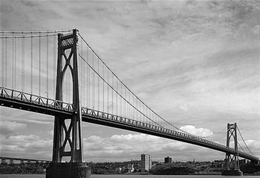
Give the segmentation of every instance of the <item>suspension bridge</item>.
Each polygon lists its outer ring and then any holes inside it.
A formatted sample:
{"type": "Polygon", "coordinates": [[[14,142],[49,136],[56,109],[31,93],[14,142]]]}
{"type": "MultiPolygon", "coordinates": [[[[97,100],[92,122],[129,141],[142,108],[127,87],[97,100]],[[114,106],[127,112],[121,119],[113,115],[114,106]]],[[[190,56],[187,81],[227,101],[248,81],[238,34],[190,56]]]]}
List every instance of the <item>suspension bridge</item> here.
{"type": "MultiPolygon", "coordinates": [[[[67,31],[39,32],[34,31],[12,32],[2,31],[0,36],[1,42],[1,72],[0,100],[1,106],[10,107],[18,109],[41,113],[54,116],[53,159],[46,177],[52,178],[58,171],[60,176],[71,177],[88,177],[89,171],[82,161],[82,146],[81,129],[82,121],[133,131],[139,132],[184,142],[220,151],[225,153],[227,165],[241,157],[255,162],[260,160],[246,147],[249,152],[244,151],[237,141],[237,132],[238,128],[237,124],[228,124],[227,131],[227,144],[223,145],[188,133],[181,130],[163,118],[141,100],[106,64],[91,47],[77,29],[67,31]],[[69,166],[63,164],[62,161],[64,157],[69,157],[71,164],[80,170],[80,174],[71,171],[63,175],[62,171],[67,172],[69,166]],[[229,146],[232,137],[235,143],[233,148],[229,146]]],[[[236,165],[236,169],[239,169],[239,165],[236,165]]]]}

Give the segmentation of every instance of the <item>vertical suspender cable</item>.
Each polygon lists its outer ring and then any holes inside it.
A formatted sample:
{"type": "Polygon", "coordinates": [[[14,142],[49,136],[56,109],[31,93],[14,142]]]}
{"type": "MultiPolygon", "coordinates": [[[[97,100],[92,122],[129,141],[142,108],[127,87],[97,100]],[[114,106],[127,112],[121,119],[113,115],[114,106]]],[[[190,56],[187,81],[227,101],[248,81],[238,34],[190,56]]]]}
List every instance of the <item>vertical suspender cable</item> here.
{"type": "MultiPolygon", "coordinates": [[[[2,74],[1,77],[2,75],[1,80],[2,78],[1,82],[1,86],[5,87],[4,86],[4,43],[5,39],[3,38],[1,38],[2,42],[2,52],[1,50],[2,54],[2,63],[1,67],[2,71],[2,74]]],[[[4,37],[4,32],[3,35],[4,37]]]]}
{"type": "Polygon", "coordinates": [[[83,85],[85,99],[84,100],[84,107],[87,107],[87,102],[89,98],[88,99],[87,90],[87,65],[83,65],[84,70],[83,77],[84,81],[83,79],[84,87],[83,85]]]}
{"type": "MultiPolygon", "coordinates": [[[[100,108],[99,109],[100,99],[100,80],[99,76],[97,76],[98,88],[98,100],[97,105],[98,103],[98,111],[100,108]]],[[[100,73],[99,68],[99,60],[97,60],[98,68],[98,73],[100,73]]]]}
{"type": "Polygon", "coordinates": [[[125,117],[128,118],[128,108],[127,95],[127,90],[125,87],[125,96],[124,97],[126,102],[125,103],[125,117]]]}
{"type": "Polygon", "coordinates": [[[30,88],[31,86],[30,92],[32,95],[33,91],[33,40],[32,31],[31,33],[31,69],[30,67],[31,72],[30,70],[31,76],[31,81],[30,88]]]}
{"type": "Polygon", "coordinates": [[[83,75],[83,83],[84,83],[83,87],[84,91],[83,90],[85,98],[84,99],[84,107],[87,107],[87,102],[88,98],[87,93],[87,87],[86,82],[87,84],[87,77],[86,79],[87,74],[87,70],[86,69],[87,65],[83,65],[84,72],[83,75]]]}
{"type": "MultiPolygon", "coordinates": [[[[91,85],[92,81],[90,80],[92,80],[90,67],[88,66],[87,70],[88,68],[88,93],[89,97],[88,102],[89,108],[91,108],[92,102],[92,95],[91,97],[92,91],[92,83],[91,85]]],[[[91,62],[91,53],[89,53],[88,56],[88,63],[90,66],[91,62]]]]}
{"type": "MultiPolygon", "coordinates": [[[[141,114],[144,113],[144,110],[142,102],[140,105],[141,105],[141,111],[140,109],[141,114]]],[[[144,124],[145,122],[145,117],[144,119],[143,115],[140,116],[142,117],[144,124]]]]}
{"type": "MultiPolygon", "coordinates": [[[[78,61],[80,62],[80,92],[81,96],[80,94],[82,106],[83,104],[84,99],[83,94],[83,90],[82,92],[83,89],[83,85],[82,87],[83,83],[83,78],[82,80],[83,76],[82,78],[83,74],[82,76],[83,71],[81,70],[83,70],[82,66],[83,64],[82,60],[78,61]]],[[[84,56],[83,55],[82,44],[82,40],[80,40],[80,55],[84,56]]]]}
{"type": "Polygon", "coordinates": [[[145,107],[142,103],[142,110],[143,116],[142,116],[144,120],[145,123],[147,123],[147,120],[146,119],[148,118],[144,117],[145,113],[145,107]]]}
{"type": "MultiPolygon", "coordinates": [[[[119,115],[118,110],[119,109],[118,104],[118,94],[116,94],[116,115],[119,115]]],[[[118,87],[118,80],[116,80],[116,90],[119,94],[118,87]]]]}
{"type": "MultiPolygon", "coordinates": [[[[92,101],[93,98],[92,93],[92,73],[90,69],[90,67],[88,67],[88,71],[89,75],[88,74],[89,78],[88,82],[89,90],[89,108],[93,108],[91,107],[93,102],[92,101]]],[[[89,53],[89,63],[90,65],[92,61],[91,60],[91,53],[89,53]]]]}
{"type": "Polygon", "coordinates": [[[127,94],[127,89],[125,87],[126,91],[125,89],[125,93],[126,107],[126,118],[128,118],[128,111],[129,107],[128,106],[128,102],[127,97],[128,99],[127,94]]]}
{"type": "Polygon", "coordinates": [[[133,118],[133,113],[132,115],[133,111],[133,107],[134,103],[133,101],[133,97],[131,96],[133,96],[129,91],[129,104],[130,102],[129,111],[130,109],[129,113],[129,117],[132,118],[133,118]]]}
{"type": "Polygon", "coordinates": [[[39,70],[38,68],[39,72],[39,96],[41,96],[41,32],[39,32],[39,70]]]}
{"type": "Polygon", "coordinates": [[[139,107],[140,103],[139,105],[139,101],[137,97],[136,99],[137,103],[137,108],[136,113],[137,111],[137,117],[140,122],[141,122],[140,116],[138,110],[140,110],[139,107]]]}
{"type": "Polygon", "coordinates": [[[15,57],[14,55],[15,59],[15,65],[14,69],[15,67],[14,74],[14,80],[15,78],[14,84],[14,88],[16,88],[16,72],[17,62],[16,49],[16,37],[14,38],[15,40],[14,49],[15,57]]]}
{"type": "Polygon", "coordinates": [[[55,83],[56,79],[55,81],[56,76],[55,78],[56,72],[55,73],[56,69],[55,66],[56,62],[56,59],[57,61],[56,56],[56,37],[53,37],[53,59],[52,57],[53,65],[53,70],[52,68],[53,74],[53,88],[52,86],[53,92],[53,98],[55,98],[56,92],[56,88],[55,83]]]}
{"type": "MultiPolygon", "coordinates": [[[[128,114],[130,119],[131,115],[131,105],[129,105],[128,114]]],[[[131,93],[129,91],[129,103],[131,103],[130,99],[130,95],[131,93]]]]}
{"type": "MultiPolygon", "coordinates": [[[[145,111],[147,111],[145,106],[143,106],[144,108],[144,115],[148,116],[147,115],[147,112],[145,111]]],[[[149,119],[147,123],[147,118],[145,118],[147,124],[148,122],[149,124],[149,119]]]]}
{"type": "MultiPolygon", "coordinates": [[[[90,77],[90,73],[89,66],[87,66],[87,107],[90,108],[90,81],[89,83],[90,77]]],[[[87,47],[87,62],[89,65],[89,50],[87,47]]]]}
{"type": "MultiPolygon", "coordinates": [[[[109,113],[109,86],[108,84],[107,87],[107,113],[109,113]]],[[[107,81],[109,85],[109,71],[110,70],[106,70],[108,71],[108,76],[107,74],[108,80],[107,81]]]]}
{"type": "MultiPolygon", "coordinates": [[[[104,87],[104,81],[102,82],[103,88],[103,112],[105,112],[104,107],[105,103],[104,105],[105,101],[105,97],[104,94],[105,90],[104,92],[105,88],[104,87]]],[[[104,65],[102,65],[103,67],[102,66],[103,73],[103,77],[102,75],[103,79],[105,74],[104,71],[104,65]]]]}
{"type": "MultiPolygon", "coordinates": [[[[92,94],[92,74],[90,69],[88,65],[88,87],[89,91],[88,89],[89,93],[88,91],[89,97],[88,101],[89,107],[90,108],[91,108],[92,102],[92,97],[94,97],[90,94],[92,94]]],[[[88,61],[90,65],[91,62],[91,53],[89,53],[88,61]]]]}
{"type": "Polygon", "coordinates": [[[140,121],[143,122],[141,112],[140,113],[141,109],[141,104],[140,100],[138,100],[140,104],[139,105],[139,112],[138,110],[140,121]]]}
{"type": "Polygon", "coordinates": [[[131,94],[132,98],[132,112],[131,110],[132,119],[135,119],[135,114],[134,116],[135,113],[134,108],[135,106],[135,102],[133,94],[132,96],[131,94]]]}
{"type": "MultiPolygon", "coordinates": [[[[127,102],[125,100],[125,117],[127,117],[127,102]]],[[[126,89],[125,87],[125,92],[123,93],[125,93],[124,97],[126,100],[126,89]]]]}
{"type": "Polygon", "coordinates": [[[136,102],[136,98],[133,94],[133,99],[135,108],[133,109],[134,114],[134,118],[138,119],[137,118],[136,113],[136,109],[134,109],[137,107],[136,102]]]}
{"type": "Polygon", "coordinates": [[[2,86],[5,87],[6,87],[5,84],[5,51],[6,37],[3,39],[2,50],[3,48],[2,53],[2,70],[3,68],[2,73],[2,86]]]}
{"type": "Polygon", "coordinates": [[[12,38],[11,41],[12,39],[11,46],[12,56],[11,69],[11,73],[12,77],[11,82],[12,84],[12,89],[15,89],[13,87],[14,87],[13,83],[14,85],[14,80],[13,71],[15,70],[14,67],[14,48],[13,50],[14,46],[13,48],[14,44],[14,39],[12,34],[12,38]]]}
{"type": "MultiPolygon", "coordinates": [[[[93,109],[95,109],[95,74],[93,70],[93,109]]],[[[92,52],[93,69],[95,69],[95,63],[94,59],[94,55],[92,52]]]]}
{"type": "Polygon", "coordinates": [[[47,52],[46,56],[47,60],[46,58],[47,62],[46,64],[47,68],[46,71],[47,73],[46,76],[47,74],[46,79],[46,91],[47,97],[48,99],[48,95],[49,89],[48,91],[49,87],[49,81],[48,83],[49,77],[49,38],[47,34],[46,41],[46,54],[47,52]]]}
{"type": "MultiPolygon", "coordinates": [[[[79,82],[80,96],[81,102],[81,106],[84,106],[83,101],[84,101],[83,86],[83,63],[82,59],[80,60],[78,60],[78,67],[80,72],[79,76],[80,74],[79,78],[80,76],[79,82]]],[[[79,47],[80,45],[79,52],[78,51],[77,56],[78,54],[77,59],[79,59],[78,57],[79,55],[83,56],[82,51],[82,40],[80,40],[80,42],[79,47]]]]}
{"type": "MultiPolygon", "coordinates": [[[[123,98],[121,97],[120,102],[120,107],[121,117],[123,114],[123,98]]],[[[122,96],[124,95],[123,94],[122,85],[120,82],[121,90],[121,96],[122,96]]]]}
{"type": "Polygon", "coordinates": [[[140,108],[139,100],[137,98],[137,116],[140,122],[141,122],[140,113],[139,114],[138,110],[140,110],[139,106],[140,108]]]}
{"type": "MultiPolygon", "coordinates": [[[[111,93],[112,103],[111,105],[112,109],[112,114],[115,114],[113,113],[114,111],[114,103],[113,98],[114,100],[113,96],[114,98],[113,94],[113,90],[111,89],[111,93]]],[[[113,88],[113,75],[111,75],[111,81],[112,79],[111,84],[112,88],[113,88]]]]}
{"type": "Polygon", "coordinates": [[[144,104],[140,103],[140,111],[143,122],[145,123],[145,119],[142,114],[143,112],[143,105],[144,104]]]}
{"type": "Polygon", "coordinates": [[[26,90],[25,89],[25,40],[24,42],[25,38],[23,34],[23,31],[22,33],[23,37],[22,38],[22,91],[26,90]]]}
{"type": "Polygon", "coordinates": [[[4,66],[5,72],[5,76],[4,77],[5,81],[5,85],[3,86],[8,87],[7,84],[7,62],[8,64],[7,56],[8,58],[7,52],[8,54],[7,48],[8,44],[8,40],[9,39],[5,38],[5,42],[6,40],[5,45],[5,59],[4,57],[5,63],[5,68],[4,66]]]}

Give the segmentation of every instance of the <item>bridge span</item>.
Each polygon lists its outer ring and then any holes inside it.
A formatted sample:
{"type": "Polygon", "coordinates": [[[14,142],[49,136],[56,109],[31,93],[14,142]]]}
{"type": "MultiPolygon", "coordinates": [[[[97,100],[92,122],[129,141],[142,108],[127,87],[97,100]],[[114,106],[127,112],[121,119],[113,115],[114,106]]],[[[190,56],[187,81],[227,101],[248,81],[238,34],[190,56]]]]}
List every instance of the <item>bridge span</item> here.
{"type": "MultiPolygon", "coordinates": [[[[92,109],[84,107],[81,108],[82,116],[82,121],[92,123],[133,131],[161,137],[184,142],[208,148],[230,154],[235,154],[236,150],[227,146],[192,135],[187,133],[169,129],[155,125],[151,123],[147,123],[123,117],[92,109]]],[[[35,95],[2,87],[0,87],[0,105],[34,112],[56,116],[57,115],[68,116],[72,116],[75,111],[73,105],[73,104],[61,101],[35,95]]],[[[252,161],[259,161],[258,157],[239,151],[238,154],[240,157],[248,159],[252,161]]]]}

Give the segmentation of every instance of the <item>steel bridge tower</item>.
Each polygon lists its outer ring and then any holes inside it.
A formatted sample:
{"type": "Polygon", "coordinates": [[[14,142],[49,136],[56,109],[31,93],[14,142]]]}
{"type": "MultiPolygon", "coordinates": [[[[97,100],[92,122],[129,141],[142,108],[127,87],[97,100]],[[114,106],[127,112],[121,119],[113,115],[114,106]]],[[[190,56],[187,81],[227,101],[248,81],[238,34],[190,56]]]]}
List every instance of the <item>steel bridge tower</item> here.
{"type": "Polygon", "coordinates": [[[240,171],[239,162],[239,153],[238,149],[237,134],[237,125],[236,123],[232,124],[227,123],[227,139],[226,146],[229,147],[230,147],[230,142],[232,137],[234,140],[234,144],[235,154],[231,154],[227,152],[225,158],[225,169],[227,169],[222,172],[222,175],[243,175],[242,171],[240,171]]]}
{"type": "MultiPolygon", "coordinates": [[[[78,30],[74,29],[72,34],[65,35],[61,34],[58,34],[58,58],[57,67],[56,90],[56,100],[63,101],[63,85],[64,77],[66,72],[71,72],[72,82],[72,97],[74,113],[71,117],[60,115],[55,115],[54,127],[53,150],[53,156],[52,161],[47,169],[46,174],[46,178],[85,178],[90,176],[90,168],[86,166],[86,164],[82,162],[83,160],[82,156],[83,154],[81,134],[81,124],[82,118],[79,91],[78,67],[77,54],[78,30]],[[69,163],[62,162],[64,157],[68,157],[70,161],[69,163]]],[[[55,104],[61,104],[60,102],[55,104]]]]}

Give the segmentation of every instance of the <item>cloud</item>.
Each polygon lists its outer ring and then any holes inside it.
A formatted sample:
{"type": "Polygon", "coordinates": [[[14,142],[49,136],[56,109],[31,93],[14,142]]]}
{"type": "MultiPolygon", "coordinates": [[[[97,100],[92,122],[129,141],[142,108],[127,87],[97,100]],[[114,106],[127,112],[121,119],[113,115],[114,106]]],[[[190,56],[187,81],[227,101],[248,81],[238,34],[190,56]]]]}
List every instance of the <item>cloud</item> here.
{"type": "MultiPolygon", "coordinates": [[[[246,145],[248,146],[251,151],[254,151],[252,152],[256,155],[260,155],[260,150],[259,152],[260,148],[260,141],[258,140],[245,140],[246,145]]],[[[240,143],[240,145],[245,145],[241,143],[240,143]]]]}
{"type": "Polygon", "coordinates": [[[208,137],[213,135],[213,132],[211,130],[204,128],[196,128],[195,126],[191,125],[188,125],[180,127],[180,130],[182,130],[191,134],[194,135],[202,137],[208,137]]]}
{"type": "MultiPolygon", "coordinates": [[[[102,156],[103,161],[112,161],[110,160],[119,161],[123,161],[131,159],[140,159],[140,154],[144,153],[152,155],[153,160],[159,160],[163,159],[163,157],[167,155],[173,155],[175,160],[186,160],[192,157],[192,153],[200,153],[204,148],[177,141],[162,138],[148,135],[144,134],[127,134],[125,135],[113,135],[109,137],[91,136],[87,138],[84,138],[84,152],[86,160],[98,161],[102,156]],[[185,153],[186,157],[181,155],[181,153],[185,153]]],[[[206,149],[206,152],[210,152],[210,150],[206,149]]],[[[197,129],[198,133],[201,129],[197,129]]],[[[206,128],[203,131],[208,134],[208,132],[205,132],[206,128]]],[[[216,153],[211,154],[215,155],[216,153]]]]}
{"type": "Polygon", "coordinates": [[[42,114],[32,112],[21,110],[18,113],[18,110],[13,108],[3,107],[1,105],[0,109],[1,115],[1,121],[4,123],[11,125],[16,123],[20,125],[21,124],[27,125],[28,124],[37,124],[42,125],[42,124],[46,125],[50,125],[53,124],[54,121],[53,116],[50,116],[42,114]]]}
{"type": "MultiPolygon", "coordinates": [[[[112,135],[111,137],[107,137],[103,138],[98,136],[91,136],[85,139],[84,140],[85,148],[84,146],[85,152],[86,153],[88,158],[90,156],[96,158],[101,156],[110,157],[114,157],[118,159],[121,157],[125,159],[129,158],[129,155],[138,155],[142,153],[147,152],[151,153],[160,151],[164,148],[168,146],[167,144],[162,144],[167,142],[167,140],[165,139],[161,139],[157,137],[144,134],[129,134],[125,135],[112,135]]],[[[175,145],[168,145],[172,147],[175,145]]]]}
{"type": "Polygon", "coordinates": [[[26,129],[27,125],[23,123],[15,122],[11,121],[1,120],[0,125],[0,134],[7,135],[9,135],[17,132],[18,131],[26,129]]]}
{"type": "Polygon", "coordinates": [[[0,148],[1,154],[5,156],[16,157],[28,158],[37,159],[42,159],[51,160],[52,140],[42,139],[39,136],[35,135],[17,135],[5,136],[1,135],[0,140],[1,144],[0,148]]]}

